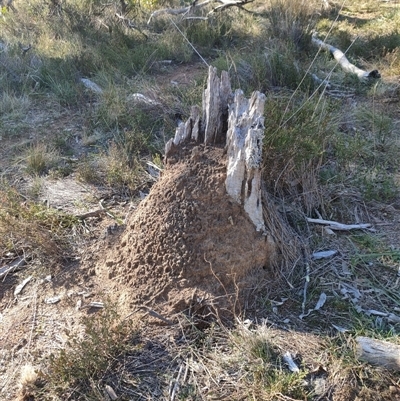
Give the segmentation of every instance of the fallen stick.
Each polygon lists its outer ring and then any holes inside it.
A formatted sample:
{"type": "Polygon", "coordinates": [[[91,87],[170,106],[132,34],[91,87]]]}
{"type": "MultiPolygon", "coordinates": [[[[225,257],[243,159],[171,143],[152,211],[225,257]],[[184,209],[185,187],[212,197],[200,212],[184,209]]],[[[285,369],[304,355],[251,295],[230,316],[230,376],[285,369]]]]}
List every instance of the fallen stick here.
{"type": "Polygon", "coordinates": [[[378,70],[373,70],[369,72],[361,69],[349,62],[349,61],[343,52],[333,46],[328,44],[317,38],[313,34],[312,39],[312,43],[323,50],[330,52],[335,59],[345,72],[352,73],[356,75],[360,80],[370,79],[371,78],[375,79],[382,78],[378,70]]]}
{"type": "Polygon", "coordinates": [[[204,6],[210,3],[215,0],[206,0],[201,3],[197,4],[197,0],[195,0],[190,6],[174,9],[169,8],[157,10],[153,12],[150,16],[148,21],[147,24],[150,24],[151,20],[156,17],[160,15],[165,14],[174,15],[185,14],[189,12],[195,7],[199,8],[204,6]]]}
{"type": "Polygon", "coordinates": [[[2,267],[0,267],[0,278],[7,275],[8,273],[18,269],[25,265],[26,263],[26,259],[22,257],[19,257],[19,258],[8,264],[2,267]]]}
{"type": "Polygon", "coordinates": [[[334,221],[330,221],[321,219],[317,219],[307,218],[307,221],[311,223],[321,224],[326,225],[332,230],[347,231],[355,229],[366,229],[371,227],[371,224],[367,223],[363,224],[351,224],[351,225],[340,223],[334,221]]]}
{"type": "Polygon", "coordinates": [[[101,215],[106,214],[106,210],[104,209],[99,209],[94,211],[88,212],[83,214],[75,215],[75,217],[81,220],[83,220],[87,218],[93,217],[97,217],[101,215]]]}
{"type": "MultiPolygon", "coordinates": [[[[235,6],[245,10],[242,6],[255,0],[205,0],[198,4],[198,0],[194,0],[192,4],[189,6],[184,7],[175,9],[171,8],[167,8],[154,11],[150,16],[147,24],[150,24],[151,20],[156,17],[163,14],[176,15],[185,14],[189,13],[196,8],[200,8],[214,2],[222,3],[222,4],[212,9],[208,14],[208,15],[226,8],[235,6]]],[[[195,19],[207,19],[207,17],[199,17],[195,19]]],[[[193,19],[195,18],[187,17],[185,19],[193,19]]]]}
{"type": "Polygon", "coordinates": [[[390,343],[385,341],[377,340],[366,337],[356,337],[357,344],[357,350],[358,358],[371,364],[374,365],[382,366],[388,369],[400,371],[400,346],[395,344],[390,343]]]}

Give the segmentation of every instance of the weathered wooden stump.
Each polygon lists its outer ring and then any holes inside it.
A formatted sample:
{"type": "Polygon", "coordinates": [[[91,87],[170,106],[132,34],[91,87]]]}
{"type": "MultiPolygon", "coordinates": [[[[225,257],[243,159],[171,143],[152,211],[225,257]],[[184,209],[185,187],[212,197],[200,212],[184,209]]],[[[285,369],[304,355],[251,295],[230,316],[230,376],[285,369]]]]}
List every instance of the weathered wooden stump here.
{"type": "Polygon", "coordinates": [[[203,107],[202,114],[197,106],[192,107],[191,114],[188,120],[177,128],[175,137],[166,144],[165,151],[166,161],[173,154],[175,149],[192,140],[198,143],[203,143],[207,145],[226,144],[227,162],[227,175],[225,183],[227,193],[238,203],[242,206],[259,232],[266,233],[263,215],[261,195],[261,179],[262,145],[264,134],[264,119],[263,115],[265,96],[259,92],[254,92],[250,99],[246,99],[242,91],[238,90],[232,93],[228,73],[223,71],[219,79],[216,68],[209,67],[208,83],[203,95],[203,107]]]}

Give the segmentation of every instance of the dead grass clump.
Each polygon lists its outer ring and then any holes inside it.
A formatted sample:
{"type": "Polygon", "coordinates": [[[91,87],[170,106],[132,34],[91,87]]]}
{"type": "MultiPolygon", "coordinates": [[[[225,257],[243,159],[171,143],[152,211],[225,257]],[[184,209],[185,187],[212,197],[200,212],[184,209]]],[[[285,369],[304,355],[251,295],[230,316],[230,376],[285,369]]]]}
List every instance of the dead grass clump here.
{"type": "Polygon", "coordinates": [[[8,92],[3,92],[0,98],[0,113],[3,119],[11,120],[12,119],[23,119],[27,112],[31,103],[29,97],[25,94],[19,96],[8,92]]]}
{"type": "Polygon", "coordinates": [[[64,257],[65,251],[68,246],[68,231],[73,225],[77,224],[77,219],[54,209],[50,209],[42,205],[35,203],[23,198],[16,190],[4,185],[0,189],[0,248],[3,256],[9,252],[15,255],[23,255],[27,258],[38,258],[45,261],[49,264],[64,257]]]}
{"type": "Polygon", "coordinates": [[[21,368],[21,372],[19,382],[19,388],[16,401],[34,401],[34,394],[37,388],[38,380],[39,376],[32,365],[25,365],[21,368]]]}
{"type": "Polygon", "coordinates": [[[36,391],[41,400],[53,400],[55,396],[64,399],[102,399],[104,385],[103,378],[112,371],[113,367],[121,356],[129,350],[135,349],[136,345],[131,343],[137,334],[137,329],[132,320],[122,318],[118,312],[117,306],[109,302],[102,310],[93,315],[86,316],[83,320],[84,331],[83,335],[75,334],[69,339],[68,346],[56,355],[52,353],[46,372],[43,372],[44,387],[36,391]]]}
{"type": "Polygon", "coordinates": [[[31,175],[42,175],[49,172],[50,169],[56,167],[60,160],[60,156],[59,152],[55,149],[44,143],[37,143],[32,145],[26,150],[24,159],[26,166],[26,171],[31,175]]]}

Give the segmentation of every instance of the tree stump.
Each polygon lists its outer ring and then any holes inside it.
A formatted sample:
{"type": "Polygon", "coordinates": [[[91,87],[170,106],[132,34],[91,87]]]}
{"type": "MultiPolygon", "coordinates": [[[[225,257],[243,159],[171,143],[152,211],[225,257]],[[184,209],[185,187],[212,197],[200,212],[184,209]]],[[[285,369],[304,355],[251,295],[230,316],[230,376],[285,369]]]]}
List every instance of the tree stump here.
{"type": "Polygon", "coordinates": [[[266,233],[262,210],[261,189],[262,146],[264,134],[264,113],[265,95],[255,91],[250,99],[246,99],[242,91],[238,90],[232,93],[228,72],[223,71],[219,79],[216,68],[210,66],[208,76],[208,83],[203,95],[203,104],[202,119],[200,120],[200,109],[196,106],[192,107],[191,114],[188,120],[177,128],[174,138],[167,142],[165,149],[165,155],[166,161],[178,147],[191,140],[208,145],[225,144],[228,159],[227,164],[227,177],[225,183],[227,193],[238,203],[243,206],[246,212],[253,223],[257,231],[266,233]]]}
{"type": "MultiPolygon", "coordinates": [[[[249,299],[273,274],[277,256],[277,244],[291,242],[283,236],[284,225],[271,202],[261,190],[261,163],[264,122],[263,113],[265,96],[258,92],[253,93],[250,99],[246,99],[242,91],[232,92],[228,74],[224,71],[219,78],[216,69],[209,67],[208,83],[203,95],[203,107],[192,106],[190,118],[179,125],[174,136],[165,146],[165,167],[159,179],[152,187],[149,194],[139,205],[127,222],[127,227],[119,242],[110,250],[96,269],[96,274],[103,275],[117,283],[131,286],[132,292],[129,296],[134,304],[162,310],[167,315],[172,312],[189,310],[191,314],[206,310],[222,315],[234,313],[254,303],[249,299]],[[265,221],[269,224],[267,233],[265,221]]],[[[285,268],[281,262],[279,274],[285,268]]]]}

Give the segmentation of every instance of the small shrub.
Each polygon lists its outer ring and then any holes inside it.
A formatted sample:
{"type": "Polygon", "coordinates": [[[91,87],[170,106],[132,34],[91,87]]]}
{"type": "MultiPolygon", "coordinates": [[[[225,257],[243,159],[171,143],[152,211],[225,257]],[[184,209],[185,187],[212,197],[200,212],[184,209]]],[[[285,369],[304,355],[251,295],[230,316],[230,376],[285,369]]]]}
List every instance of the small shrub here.
{"type": "Polygon", "coordinates": [[[289,197],[293,201],[300,197],[305,208],[309,211],[318,206],[321,201],[318,182],[319,170],[325,159],[329,143],[336,132],[337,122],[335,104],[326,100],[321,101],[318,97],[304,97],[300,95],[289,99],[285,96],[267,99],[265,108],[266,122],[264,145],[264,177],[271,191],[283,198],[289,197]]]}
{"type": "Polygon", "coordinates": [[[75,334],[71,336],[66,348],[57,355],[52,354],[49,361],[48,372],[44,375],[45,383],[44,390],[39,390],[43,400],[52,399],[54,393],[60,397],[65,397],[68,393],[69,399],[75,399],[81,394],[85,394],[85,399],[96,399],[97,384],[101,381],[107,371],[111,370],[113,365],[122,354],[133,348],[132,341],[138,333],[130,320],[121,318],[115,305],[108,303],[105,308],[93,315],[86,316],[83,321],[84,332],[82,336],[75,334]]]}
{"type": "Polygon", "coordinates": [[[360,174],[358,181],[364,196],[367,201],[373,200],[383,202],[388,202],[392,201],[397,197],[398,193],[398,187],[395,182],[393,175],[384,170],[374,168],[360,174]]]}

